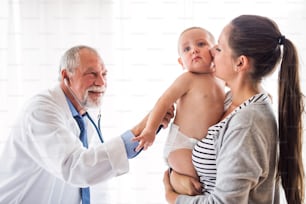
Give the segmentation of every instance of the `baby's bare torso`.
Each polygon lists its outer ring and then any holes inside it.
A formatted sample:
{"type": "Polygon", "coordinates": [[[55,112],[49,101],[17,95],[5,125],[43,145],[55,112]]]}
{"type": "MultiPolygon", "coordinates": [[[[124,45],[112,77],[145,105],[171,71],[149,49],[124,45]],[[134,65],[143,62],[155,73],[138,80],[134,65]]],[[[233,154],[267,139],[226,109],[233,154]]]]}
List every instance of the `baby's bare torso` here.
{"type": "Polygon", "coordinates": [[[176,109],[176,115],[174,123],[179,126],[181,132],[188,136],[199,140],[206,136],[207,131],[209,127],[217,123],[220,119],[223,113],[224,109],[224,99],[225,95],[224,91],[224,87],[221,81],[217,79],[211,74],[188,74],[186,78],[189,82],[189,88],[186,94],[183,95],[180,99],[176,101],[177,106],[176,109]]]}

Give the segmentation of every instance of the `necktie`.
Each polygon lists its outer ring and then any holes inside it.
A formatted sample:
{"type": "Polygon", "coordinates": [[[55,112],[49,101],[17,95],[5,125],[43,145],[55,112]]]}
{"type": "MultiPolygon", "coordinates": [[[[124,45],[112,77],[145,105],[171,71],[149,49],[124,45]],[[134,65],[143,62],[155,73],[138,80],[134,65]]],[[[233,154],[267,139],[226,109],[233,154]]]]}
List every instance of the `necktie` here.
{"type": "MultiPolygon", "coordinates": [[[[77,122],[80,129],[80,135],[79,137],[82,142],[84,147],[88,148],[87,133],[86,127],[85,123],[83,119],[80,115],[73,116],[77,122]]],[[[90,191],[89,187],[85,187],[87,188],[81,188],[80,191],[82,200],[82,204],[90,204],[90,191]]]]}

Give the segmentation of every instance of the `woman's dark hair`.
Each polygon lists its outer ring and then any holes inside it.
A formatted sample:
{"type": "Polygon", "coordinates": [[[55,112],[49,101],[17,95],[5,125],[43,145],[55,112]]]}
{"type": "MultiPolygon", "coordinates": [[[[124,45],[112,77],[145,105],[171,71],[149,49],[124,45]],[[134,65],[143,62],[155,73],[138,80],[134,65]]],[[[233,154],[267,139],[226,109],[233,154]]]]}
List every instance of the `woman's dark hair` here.
{"type": "Polygon", "coordinates": [[[296,203],[303,203],[304,199],[304,171],[302,157],[302,136],[303,132],[302,121],[302,115],[304,110],[303,95],[300,88],[299,69],[299,63],[296,48],[290,40],[281,34],[278,27],[275,22],[265,17],[252,15],[242,15],[231,21],[231,30],[229,34],[229,45],[232,49],[235,56],[245,55],[250,58],[253,66],[250,77],[255,83],[260,81],[266,76],[274,71],[280,61],[281,61],[279,73],[278,84],[279,89],[278,100],[279,139],[280,151],[278,169],[278,178],[280,178],[286,195],[287,202],[291,204],[296,203]]]}

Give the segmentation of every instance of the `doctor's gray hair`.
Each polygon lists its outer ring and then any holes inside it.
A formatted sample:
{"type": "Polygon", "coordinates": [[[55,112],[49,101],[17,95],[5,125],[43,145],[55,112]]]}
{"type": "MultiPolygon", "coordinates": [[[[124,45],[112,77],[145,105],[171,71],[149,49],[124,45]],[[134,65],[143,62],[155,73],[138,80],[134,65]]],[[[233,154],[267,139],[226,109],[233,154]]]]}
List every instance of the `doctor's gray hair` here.
{"type": "Polygon", "coordinates": [[[99,56],[98,52],[93,48],[88,46],[82,45],[77,45],[79,46],[75,46],[67,50],[61,58],[60,62],[59,71],[59,75],[58,79],[60,80],[62,79],[61,72],[62,70],[66,69],[68,73],[69,74],[73,74],[75,70],[80,64],[80,56],[79,54],[80,50],[85,49],[87,49],[91,51],[97,55],[98,56],[99,56]]]}

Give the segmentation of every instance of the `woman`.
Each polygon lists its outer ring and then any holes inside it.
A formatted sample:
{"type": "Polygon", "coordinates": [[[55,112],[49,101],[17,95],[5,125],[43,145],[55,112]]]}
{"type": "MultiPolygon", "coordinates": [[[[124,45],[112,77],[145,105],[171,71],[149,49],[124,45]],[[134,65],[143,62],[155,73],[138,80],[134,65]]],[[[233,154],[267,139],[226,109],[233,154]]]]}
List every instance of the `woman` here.
{"type": "Polygon", "coordinates": [[[279,187],[281,182],[288,203],[303,203],[304,197],[304,171],[302,161],[302,114],[304,109],[303,98],[300,87],[297,52],[291,41],[281,34],[277,25],[271,20],[265,17],[250,15],[243,15],[234,19],[223,30],[219,38],[218,45],[212,50],[216,72],[216,76],[224,80],[230,89],[226,101],[226,109],[220,122],[210,128],[206,138],[197,143],[193,151],[193,162],[203,186],[202,195],[190,196],[177,194],[173,189],[178,187],[174,184],[186,178],[175,173],[165,173],[164,180],[167,202],[172,203],[250,203],[279,203],[279,187]],[[278,125],[272,110],[270,96],[261,90],[261,82],[264,77],[272,73],[280,62],[279,75],[278,125]]]}

